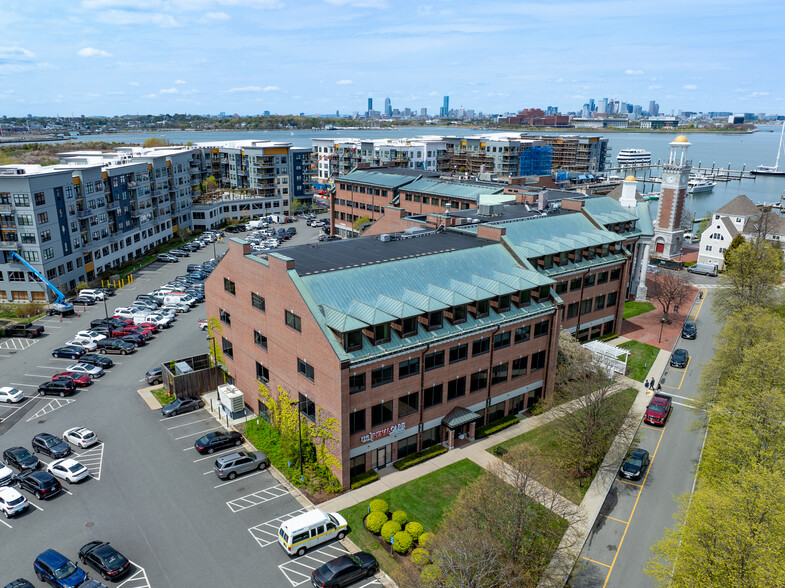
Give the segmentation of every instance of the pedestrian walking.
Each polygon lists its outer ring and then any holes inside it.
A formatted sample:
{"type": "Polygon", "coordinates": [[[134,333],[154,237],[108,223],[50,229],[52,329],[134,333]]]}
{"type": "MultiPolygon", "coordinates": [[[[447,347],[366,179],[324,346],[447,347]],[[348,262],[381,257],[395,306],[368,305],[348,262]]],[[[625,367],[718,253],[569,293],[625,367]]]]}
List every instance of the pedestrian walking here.
{"type": "Polygon", "coordinates": [[[650,387],[653,391],[655,387],[655,380],[652,376],[650,383],[650,387]]]}
{"type": "Polygon", "coordinates": [[[650,381],[646,380],[644,382],[645,389],[648,390],[649,388],[649,382],[650,381]]]}
{"type": "Polygon", "coordinates": [[[658,382],[657,385],[657,391],[661,391],[662,387],[661,388],[661,383],[658,382]]]}

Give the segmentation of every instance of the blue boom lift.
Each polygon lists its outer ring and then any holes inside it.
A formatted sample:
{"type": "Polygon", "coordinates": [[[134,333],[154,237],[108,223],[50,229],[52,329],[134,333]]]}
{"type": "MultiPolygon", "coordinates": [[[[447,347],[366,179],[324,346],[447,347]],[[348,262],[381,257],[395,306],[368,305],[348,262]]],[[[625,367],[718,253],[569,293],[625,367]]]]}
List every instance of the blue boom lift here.
{"type": "Polygon", "coordinates": [[[15,252],[11,252],[10,256],[21,263],[26,267],[38,278],[55,294],[56,298],[52,305],[52,309],[47,312],[50,316],[54,314],[69,315],[74,313],[74,308],[72,304],[65,301],[65,295],[40,273],[19,255],[15,252]]]}

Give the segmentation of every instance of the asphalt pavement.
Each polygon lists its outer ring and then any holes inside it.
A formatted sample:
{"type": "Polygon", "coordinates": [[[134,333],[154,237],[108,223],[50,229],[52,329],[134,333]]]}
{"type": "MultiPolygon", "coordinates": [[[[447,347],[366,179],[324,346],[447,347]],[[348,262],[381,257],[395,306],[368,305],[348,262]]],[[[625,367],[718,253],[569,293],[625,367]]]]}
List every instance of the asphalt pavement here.
{"type": "MultiPolygon", "coordinates": [[[[42,502],[24,492],[33,506],[21,516],[0,520],[2,551],[0,586],[22,576],[38,585],[31,564],[41,551],[51,547],[73,559],[82,545],[96,539],[110,542],[136,565],[131,575],[115,585],[127,588],[201,586],[298,586],[310,581],[310,570],[345,550],[335,541],[298,559],[290,559],[274,541],[279,523],[304,508],[266,471],[242,476],[233,481],[220,481],[211,470],[215,456],[201,456],[193,449],[193,441],[205,432],[223,428],[204,410],[167,419],[147,406],[136,390],[147,386],[143,373],[161,362],[206,352],[208,343],[196,323],[205,316],[203,303],[188,313],[178,314],[175,325],[158,333],[148,345],[127,356],[111,356],[115,363],[104,376],[69,398],[33,396],[39,383],[74,362],[51,357],[51,351],[105,313],[103,303],[78,309],[81,316],[63,319],[55,317],[40,320],[47,332],[30,345],[0,346],[0,385],[15,385],[31,396],[21,405],[0,405],[0,451],[18,444],[29,448],[32,437],[41,431],[60,435],[68,428],[82,425],[96,432],[102,443],[74,456],[90,469],[91,477],[75,485],[63,484],[67,492],[42,502]]],[[[109,312],[185,272],[185,265],[213,258],[213,245],[174,264],[156,263],[135,274],[135,280],[106,301],[109,312]]],[[[307,229],[301,220],[293,244],[315,241],[318,229],[307,229]]],[[[217,243],[215,252],[221,254],[228,246],[217,243]]],[[[379,585],[375,580],[357,585],[379,585]]]]}
{"type": "Polygon", "coordinates": [[[616,587],[620,588],[656,586],[643,571],[647,561],[652,557],[651,546],[674,524],[673,515],[677,510],[676,498],[691,491],[705,431],[690,429],[697,416],[688,403],[696,397],[703,369],[714,353],[713,340],[722,327],[710,311],[711,294],[717,281],[695,280],[696,285],[706,285],[703,298],[696,300],[689,317],[697,322],[698,335],[695,340],[680,339],[675,347],[687,349],[691,357],[686,369],[667,367],[661,379],[662,393],[673,396],[673,409],[663,428],[641,423],[637,436],[640,441],[632,445],[648,450],[652,457],[648,470],[640,481],[615,480],[581,554],[581,558],[568,583],[573,588],[616,587]]]}

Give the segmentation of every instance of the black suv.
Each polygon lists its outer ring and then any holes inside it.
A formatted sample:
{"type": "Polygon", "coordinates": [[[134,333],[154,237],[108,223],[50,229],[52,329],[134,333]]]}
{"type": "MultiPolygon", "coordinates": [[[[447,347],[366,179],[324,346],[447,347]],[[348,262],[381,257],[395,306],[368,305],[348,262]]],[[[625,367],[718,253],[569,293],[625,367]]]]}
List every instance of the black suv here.
{"type": "Polygon", "coordinates": [[[31,444],[35,453],[41,452],[46,454],[50,457],[57,459],[65,457],[71,453],[71,447],[57,436],[47,433],[42,433],[33,437],[31,444]]]}
{"type": "Polygon", "coordinates": [[[58,395],[62,397],[72,394],[75,389],[75,385],[73,381],[69,379],[62,379],[42,383],[38,388],[38,392],[41,396],[48,395],[58,395]]]}
{"type": "Polygon", "coordinates": [[[29,471],[21,474],[16,478],[20,487],[34,494],[39,500],[44,499],[59,493],[62,489],[60,482],[50,473],[42,471],[29,471]]]}
{"type": "Polygon", "coordinates": [[[85,544],[79,551],[79,558],[82,563],[88,565],[101,574],[103,579],[116,581],[128,573],[131,569],[131,565],[130,561],[107,542],[97,541],[98,540],[85,544]]]}
{"type": "Polygon", "coordinates": [[[129,343],[119,339],[111,338],[109,339],[104,339],[96,342],[97,346],[96,352],[97,351],[102,354],[112,353],[126,355],[133,352],[135,349],[134,343],[129,343]]]}
{"type": "Polygon", "coordinates": [[[107,357],[95,354],[89,353],[91,354],[86,354],[79,358],[80,362],[100,367],[104,369],[112,367],[113,363],[112,359],[107,357]]]}
{"type": "Polygon", "coordinates": [[[17,446],[8,449],[3,452],[3,459],[4,463],[13,467],[20,471],[29,471],[36,470],[40,464],[38,457],[25,448],[17,446]]]}

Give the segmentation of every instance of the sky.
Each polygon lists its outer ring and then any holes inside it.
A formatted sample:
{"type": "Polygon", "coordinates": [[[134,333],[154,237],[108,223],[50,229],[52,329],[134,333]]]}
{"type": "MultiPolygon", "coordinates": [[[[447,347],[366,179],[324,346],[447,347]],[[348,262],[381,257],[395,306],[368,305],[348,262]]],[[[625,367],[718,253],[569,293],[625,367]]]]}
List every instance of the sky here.
{"type": "Polygon", "coordinates": [[[660,104],[660,114],[681,110],[785,113],[785,46],[782,34],[785,6],[782,0],[535,1],[489,0],[87,0],[0,0],[0,116],[58,116],[185,113],[196,114],[319,114],[365,112],[369,96],[380,111],[389,96],[394,108],[426,109],[436,115],[446,94],[452,107],[492,113],[516,112],[522,108],[556,106],[563,112],[578,111],[588,99],[612,98],[647,107],[651,99],[660,104]]]}

